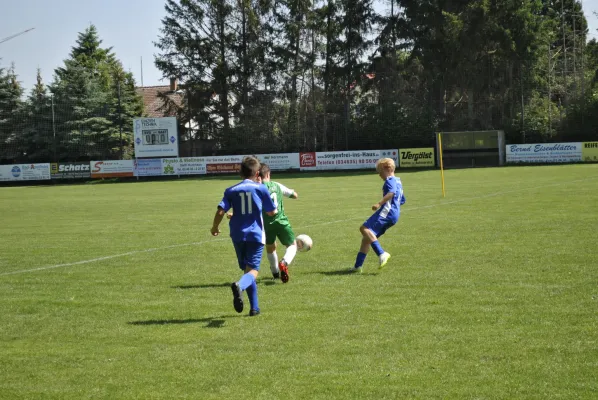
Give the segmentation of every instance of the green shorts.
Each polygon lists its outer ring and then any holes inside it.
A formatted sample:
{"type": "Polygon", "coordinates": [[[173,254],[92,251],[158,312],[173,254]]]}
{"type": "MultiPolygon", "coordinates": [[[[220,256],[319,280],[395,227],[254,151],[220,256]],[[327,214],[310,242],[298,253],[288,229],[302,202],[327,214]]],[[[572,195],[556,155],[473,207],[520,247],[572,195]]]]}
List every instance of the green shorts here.
{"type": "Polygon", "coordinates": [[[284,246],[290,246],[295,240],[295,235],[289,223],[282,224],[275,221],[265,227],[266,239],[266,244],[271,245],[275,243],[277,237],[284,246]]]}

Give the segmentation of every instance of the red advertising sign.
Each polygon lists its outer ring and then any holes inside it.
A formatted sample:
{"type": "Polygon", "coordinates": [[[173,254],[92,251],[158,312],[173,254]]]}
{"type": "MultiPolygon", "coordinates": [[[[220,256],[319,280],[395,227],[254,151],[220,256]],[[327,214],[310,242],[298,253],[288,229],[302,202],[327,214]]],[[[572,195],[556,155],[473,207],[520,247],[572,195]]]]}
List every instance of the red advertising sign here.
{"type": "Polygon", "coordinates": [[[301,152],[300,155],[300,167],[302,168],[311,167],[315,167],[316,165],[316,153],[314,152],[301,152]]]}
{"type": "Polygon", "coordinates": [[[208,164],[206,165],[206,169],[207,173],[232,173],[239,172],[240,170],[240,164],[236,163],[220,163],[216,164],[208,164]]]}

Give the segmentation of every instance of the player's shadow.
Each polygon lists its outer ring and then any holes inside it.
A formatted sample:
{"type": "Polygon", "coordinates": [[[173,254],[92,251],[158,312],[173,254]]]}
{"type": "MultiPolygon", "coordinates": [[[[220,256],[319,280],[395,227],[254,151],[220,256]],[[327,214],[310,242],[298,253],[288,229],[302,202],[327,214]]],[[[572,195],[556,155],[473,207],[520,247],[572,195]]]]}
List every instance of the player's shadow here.
{"type": "Polygon", "coordinates": [[[175,289],[197,289],[212,288],[229,287],[231,286],[231,282],[226,282],[222,283],[205,284],[191,285],[185,285],[173,286],[170,288],[175,289]]]}
{"type": "MultiPolygon", "coordinates": [[[[190,285],[185,285],[171,286],[172,289],[184,289],[182,290],[191,289],[199,289],[214,288],[218,288],[225,287],[230,288],[232,282],[225,282],[223,283],[204,284],[190,285]]],[[[264,278],[266,279],[258,279],[257,284],[268,286],[275,285],[276,283],[274,279],[264,278]]]]}
{"type": "Polygon", "coordinates": [[[317,274],[328,276],[350,275],[362,276],[366,275],[367,276],[373,276],[378,274],[375,272],[364,272],[358,273],[351,271],[347,269],[342,269],[344,270],[328,271],[317,271],[312,273],[317,274]]]}
{"type": "Polygon", "coordinates": [[[222,316],[218,317],[212,317],[196,319],[181,319],[159,320],[154,320],[136,321],[128,322],[129,325],[145,326],[150,325],[171,325],[199,323],[207,323],[204,328],[220,328],[224,326],[226,318],[232,318],[229,316],[222,316]]]}

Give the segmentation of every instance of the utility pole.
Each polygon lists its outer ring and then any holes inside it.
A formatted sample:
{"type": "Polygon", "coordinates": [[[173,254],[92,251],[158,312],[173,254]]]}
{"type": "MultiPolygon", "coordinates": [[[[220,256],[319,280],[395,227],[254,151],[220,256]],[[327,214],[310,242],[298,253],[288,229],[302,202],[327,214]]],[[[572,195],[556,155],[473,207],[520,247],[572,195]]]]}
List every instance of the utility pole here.
{"type": "Polygon", "coordinates": [[[53,139],[53,156],[54,162],[58,162],[56,155],[56,135],[55,120],[54,99],[54,95],[52,92],[51,97],[51,101],[52,119],[53,139]]]}
{"type": "MultiPolygon", "coordinates": [[[[582,98],[585,104],[585,67],[584,63],[585,55],[585,43],[586,37],[582,35],[581,54],[581,88],[582,98]]],[[[583,112],[582,114],[582,119],[583,117],[583,112]]]]}
{"type": "Polygon", "coordinates": [[[567,94],[567,58],[566,45],[565,24],[564,1],[565,0],[561,0],[561,10],[562,30],[563,44],[564,60],[563,79],[563,83],[565,94],[564,99],[565,97],[565,102],[566,104],[567,94]]]}
{"type": "Polygon", "coordinates": [[[577,59],[576,55],[577,49],[575,48],[575,44],[576,42],[575,37],[577,34],[575,31],[575,20],[577,17],[577,15],[573,15],[573,90],[575,90],[575,97],[579,97],[579,93],[577,93],[577,69],[575,64],[577,64],[577,59]]]}
{"type": "Polygon", "coordinates": [[[552,74],[552,69],[550,66],[550,61],[552,57],[552,54],[550,54],[550,48],[551,44],[552,43],[548,42],[548,133],[549,135],[552,131],[552,91],[550,85],[550,78],[552,74]]]}
{"type": "Polygon", "coordinates": [[[141,74],[140,78],[141,82],[141,86],[142,88],[144,87],[143,84],[143,64],[142,57],[140,57],[141,67],[141,74]]]}
{"type": "Polygon", "coordinates": [[[118,99],[119,121],[119,131],[120,137],[119,136],[120,147],[120,160],[123,160],[124,153],[123,152],[123,141],[122,137],[123,131],[122,133],[123,123],[122,115],[121,100],[121,85],[120,78],[119,76],[118,85],[118,99]]]}
{"type": "Polygon", "coordinates": [[[521,104],[521,126],[523,139],[523,143],[526,143],[525,126],[525,107],[524,98],[523,77],[523,69],[521,65],[519,69],[520,74],[521,104]]]}

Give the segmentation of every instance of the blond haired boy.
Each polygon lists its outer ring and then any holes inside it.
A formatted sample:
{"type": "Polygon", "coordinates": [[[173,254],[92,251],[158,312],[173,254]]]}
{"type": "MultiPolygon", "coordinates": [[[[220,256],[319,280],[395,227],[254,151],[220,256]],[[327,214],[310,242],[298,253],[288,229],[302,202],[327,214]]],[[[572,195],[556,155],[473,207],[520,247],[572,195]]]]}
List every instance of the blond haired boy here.
{"type": "Polygon", "coordinates": [[[379,258],[379,268],[383,268],[387,263],[391,255],[384,251],[378,240],[388,229],[397,223],[400,213],[400,207],[406,200],[404,196],[402,184],[400,178],[394,176],[395,167],[395,163],[393,159],[389,158],[382,158],[376,164],[376,170],[381,178],[384,182],[382,190],[383,194],[382,199],[371,207],[375,213],[360,226],[360,231],[363,237],[362,238],[361,246],[356,258],[355,264],[350,270],[354,272],[361,272],[366,256],[369,251],[370,245],[379,258]]]}

